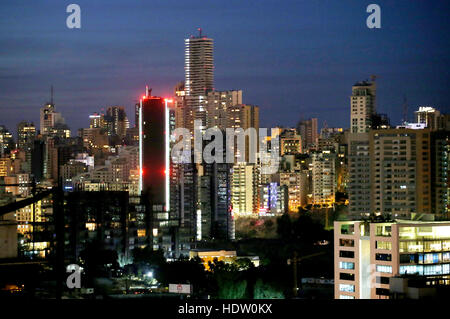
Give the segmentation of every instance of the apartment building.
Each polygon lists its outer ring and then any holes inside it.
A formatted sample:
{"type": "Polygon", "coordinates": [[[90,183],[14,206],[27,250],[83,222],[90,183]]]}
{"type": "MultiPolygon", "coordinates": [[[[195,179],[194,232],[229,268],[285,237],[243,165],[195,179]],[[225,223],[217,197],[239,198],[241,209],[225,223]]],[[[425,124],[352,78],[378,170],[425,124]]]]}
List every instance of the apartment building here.
{"type": "Polygon", "coordinates": [[[390,298],[389,278],[396,276],[408,274],[415,274],[421,277],[429,286],[442,285],[450,285],[450,221],[424,221],[397,220],[386,222],[350,221],[334,222],[335,284],[335,299],[386,299],[390,298]]]}

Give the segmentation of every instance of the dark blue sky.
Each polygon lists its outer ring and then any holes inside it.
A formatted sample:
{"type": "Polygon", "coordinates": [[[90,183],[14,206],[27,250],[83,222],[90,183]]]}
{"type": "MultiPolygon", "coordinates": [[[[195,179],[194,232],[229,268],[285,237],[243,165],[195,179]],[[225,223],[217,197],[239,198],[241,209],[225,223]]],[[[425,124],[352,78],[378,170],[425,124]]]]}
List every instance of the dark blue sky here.
{"type": "Polygon", "coordinates": [[[447,113],[450,108],[448,99],[450,55],[449,1],[309,0],[139,0],[114,1],[86,0],[56,1],[2,0],[0,4],[0,122],[15,131],[19,120],[32,120],[38,125],[39,109],[49,98],[49,86],[54,85],[56,106],[74,132],[80,127],[88,127],[88,114],[110,105],[124,105],[133,123],[133,104],[148,83],[156,95],[170,95],[176,82],[184,79],[184,39],[201,27],[207,35],[215,39],[215,86],[217,90],[240,89],[244,90],[244,103],[260,105],[261,126],[294,125],[300,117],[318,117],[320,127],[325,119],[329,126],[349,127],[349,97],[353,83],[378,74],[378,110],[389,115],[395,124],[401,119],[403,93],[407,96],[410,114],[420,105],[432,105],[447,113]],[[66,28],[66,5],[76,3],[81,6],[82,28],[78,30],[66,28]],[[365,22],[367,17],[366,8],[371,2],[381,5],[381,29],[367,29],[365,22]]]}

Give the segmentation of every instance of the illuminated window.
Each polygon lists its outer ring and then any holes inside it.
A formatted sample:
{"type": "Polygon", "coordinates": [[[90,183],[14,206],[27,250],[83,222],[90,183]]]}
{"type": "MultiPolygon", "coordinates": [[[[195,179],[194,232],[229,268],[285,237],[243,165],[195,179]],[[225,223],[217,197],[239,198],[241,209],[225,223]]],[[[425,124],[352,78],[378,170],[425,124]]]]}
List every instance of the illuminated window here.
{"type": "Polygon", "coordinates": [[[146,230],[144,229],[138,229],[137,232],[137,236],[140,237],[145,237],[146,235],[146,230]]]}
{"type": "Polygon", "coordinates": [[[382,265],[376,265],[376,270],[377,272],[386,273],[392,273],[392,266],[382,265]]]}
{"type": "Polygon", "coordinates": [[[383,241],[376,241],[376,249],[391,250],[392,248],[392,244],[391,242],[383,241]]]}
{"type": "Polygon", "coordinates": [[[340,284],[339,286],[339,290],[345,292],[353,292],[355,291],[355,287],[354,285],[346,284],[340,284]]]}
{"type": "Polygon", "coordinates": [[[399,269],[400,274],[417,274],[422,275],[423,273],[423,266],[421,265],[408,265],[404,266],[400,266],[400,271],[399,269]]]}
{"type": "Polygon", "coordinates": [[[352,262],[339,262],[339,265],[340,269],[354,269],[354,265],[356,265],[352,262]]]}
{"type": "Polygon", "coordinates": [[[343,299],[355,299],[355,297],[354,296],[344,295],[340,295],[340,297],[338,298],[343,299]]]}

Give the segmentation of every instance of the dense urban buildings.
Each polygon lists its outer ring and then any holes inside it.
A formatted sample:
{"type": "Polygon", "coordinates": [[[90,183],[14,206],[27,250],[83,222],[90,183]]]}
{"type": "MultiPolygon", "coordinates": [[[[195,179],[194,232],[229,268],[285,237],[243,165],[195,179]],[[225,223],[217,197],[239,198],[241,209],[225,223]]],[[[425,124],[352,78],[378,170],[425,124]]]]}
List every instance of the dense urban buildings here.
{"type": "MultiPolygon", "coordinates": [[[[435,287],[450,286],[450,170],[450,116],[431,106],[419,106],[412,124],[406,118],[396,127],[386,114],[377,113],[377,91],[375,79],[356,82],[351,88],[348,127],[319,127],[318,117],[302,118],[295,127],[278,126],[260,138],[260,107],[246,100],[242,89],[214,89],[214,40],[200,33],[184,40],[184,80],[173,85],[173,96],[161,97],[152,95],[152,89],[148,87],[143,95],[132,101],[135,125],[131,128],[125,106],[113,102],[83,115],[86,124],[73,137],[61,113],[56,111],[51,88],[51,100],[39,110],[39,128],[25,118],[17,124],[17,136],[0,124],[0,259],[38,262],[51,260],[54,270],[64,270],[64,262],[83,265],[93,286],[98,278],[115,279],[121,294],[133,291],[128,281],[145,282],[146,293],[166,293],[167,283],[156,283],[156,275],[179,263],[189,268],[196,262],[212,276],[225,272],[265,272],[273,268],[280,277],[287,276],[282,293],[262,280],[247,287],[262,286],[260,296],[307,296],[307,284],[315,283],[314,294],[324,291],[336,299],[390,298],[414,294],[397,287],[414,275],[412,282],[435,287]],[[183,150],[186,161],[178,162],[171,152],[181,140],[178,129],[187,129],[192,135],[183,146],[194,146],[196,132],[201,149],[183,150]],[[210,143],[214,145],[210,155],[222,154],[227,161],[212,161],[198,156],[210,143]],[[267,155],[276,164],[274,171],[268,173],[264,168],[267,155]],[[240,131],[244,131],[244,155],[237,149],[240,131]],[[231,149],[227,147],[227,131],[234,132],[231,149]],[[314,278],[300,278],[303,271],[313,274],[314,278]],[[328,289],[320,285],[326,275],[328,289]],[[326,267],[315,260],[324,257],[326,267]],[[250,137],[253,131],[258,135],[256,141],[250,137]],[[212,128],[217,135],[209,136],[212,128]]],[[[181,284],[190,281],[177,269],[181,284]]],[[[208,292],[195,295],[209,298],[208,292]]]]}

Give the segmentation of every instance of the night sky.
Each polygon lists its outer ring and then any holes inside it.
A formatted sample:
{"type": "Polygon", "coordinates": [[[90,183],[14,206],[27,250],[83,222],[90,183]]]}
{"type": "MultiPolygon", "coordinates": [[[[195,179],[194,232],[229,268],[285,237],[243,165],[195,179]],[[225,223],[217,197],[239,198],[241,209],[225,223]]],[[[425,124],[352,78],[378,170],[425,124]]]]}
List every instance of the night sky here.
{"type": "Polygon", "coordinates": [[[449,113],[450,19],[450,1],[406,1],[318,0],[301,1],[275,0],[130,0],[123,1],[103,0],[40,1],[1,0],[0,5],[0,122],[15,132],[17,123],[22,120],[34,121],[39,127],[39,108],[49,100],[50,85],[54,84],[56,109],[62,113],[73,132],[89,125],[88,115],[111,105],[125,105],[130,121],[134,125],[133,108],[135,101],[143,92],[146,83],[153,88],[153,95],[167,96],[172,94],[174,85],[184,79],[184,39],[201,27],[206,35],[215,40],[215,86],[216,90],[243,89],[244,103],[260,105],[260,121],[262,127],[295,125],[300,118],[318,117],[320,128],[326,119],[328,126],[349,127],[349,96],[354,83],[376,73],[378,86],[378,111],[389,115],[394,125],[401,120],[403,95],[407,96],[410,118],[419,105],[430,105],[449,113]],[[375,2],[381,6],[381,29],[369,29],[366,25],[366,6],[375,2]],[[81,6],[81,29],[67,29],[66,24],[66,8],[71,2],[81,6]]]}

